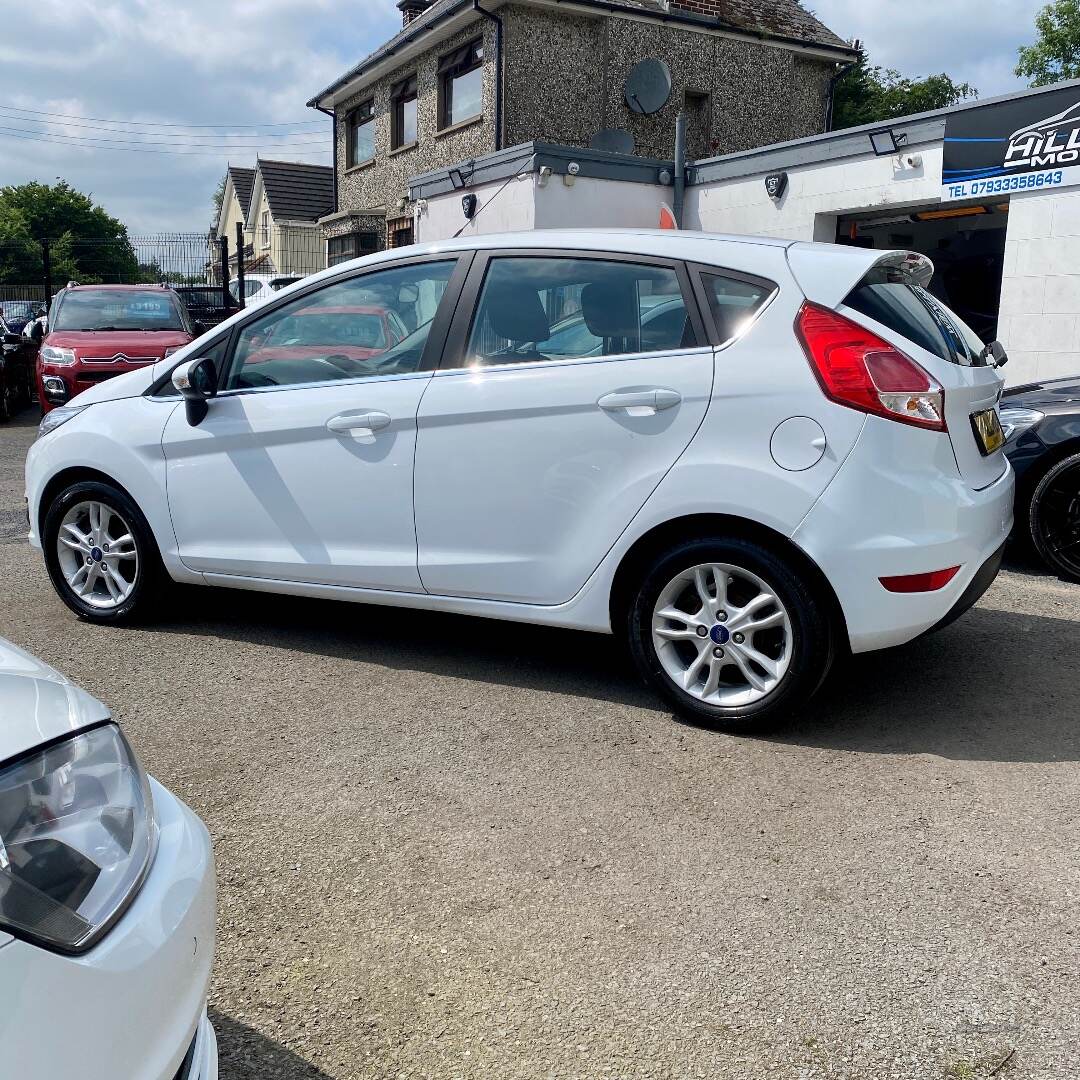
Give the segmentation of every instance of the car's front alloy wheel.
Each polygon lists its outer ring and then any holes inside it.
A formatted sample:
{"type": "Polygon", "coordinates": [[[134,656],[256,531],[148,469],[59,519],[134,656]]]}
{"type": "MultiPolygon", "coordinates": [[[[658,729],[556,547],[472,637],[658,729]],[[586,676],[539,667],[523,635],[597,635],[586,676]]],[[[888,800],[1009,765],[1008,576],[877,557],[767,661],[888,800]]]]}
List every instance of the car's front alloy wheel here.
{"type": "Polygon", "coordinates": [[[786,717],[807,700],[825,678],[833,659],[833,629],[821,600],[794,567],[767,548],[743,539],[691,541],[663,556],[642,581],[631,606],[628,629],[632,653],[641,673],[684,715],[732,731],[764,730],[786,717]]]}
{"type": "Polygon", "coordinates": [[[138,582],[139,560],[138,548],[130,526],[121,514],[104,502],[91,500],[74,504],[67,512],[60,524],[56,539],[57,558],[68,587],[85,603],[97,609],[107,610],[119,607],[130,597],[138,582]]]}
{"type": "Polygon", "coordinates": [[[166,578],[150,527],[137,506],[124,492],[104,482],[88,481],[72,485],[55,498],[46,513],[42,538],[47,567],[55,589],[67,605],[83,619],[104,624],[123,623],[149,607],[148,601],[166,578]]]}

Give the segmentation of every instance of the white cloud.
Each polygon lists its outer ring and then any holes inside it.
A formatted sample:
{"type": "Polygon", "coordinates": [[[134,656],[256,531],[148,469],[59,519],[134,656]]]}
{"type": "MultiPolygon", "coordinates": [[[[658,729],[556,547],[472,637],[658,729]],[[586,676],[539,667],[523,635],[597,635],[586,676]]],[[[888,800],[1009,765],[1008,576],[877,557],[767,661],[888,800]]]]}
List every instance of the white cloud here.
{"type": "Polygon", "coordinates": [[[329,122],[304,106],[310,97],[401,26],[394,0],[190,0],[181,5],[159,0],[37,0],[6,11],[0,47],[0,105],[37,112],[0,112],[0,170],[0,184],[65,177],[139,232],[207,228],[212,192],[228,161],[250,164],[257,155],[330,163],[329,122]],[[63,121],[38,112],[139,122],[167,134],[144,136],[144,153],[96,148],[89,140],[127,140],[129,135],[86,120],[63,121]],[[275,125],[288,137],[253,137],[242,125],[275,125]],[[33,130],[85,141],[80,145],[34,140],[33,130]],[[193,154],[163,154],[181,144],[193,154]],[[217,129],[165,125],[236,125],[217,129]],[[31,137],[9,137],[13,128],[31,137]]]}
{"type": "Polygon", "coordinates": [[[1026,85],[1014,76],[1018,47],[1034,39],[1034,16],[1047,0],[810,0],[817,17],[844,39],[861,38],[872,62],[914,77],[945,72],[956,80],[974,85],[982,98],[1013,91],[1026,85]]]}

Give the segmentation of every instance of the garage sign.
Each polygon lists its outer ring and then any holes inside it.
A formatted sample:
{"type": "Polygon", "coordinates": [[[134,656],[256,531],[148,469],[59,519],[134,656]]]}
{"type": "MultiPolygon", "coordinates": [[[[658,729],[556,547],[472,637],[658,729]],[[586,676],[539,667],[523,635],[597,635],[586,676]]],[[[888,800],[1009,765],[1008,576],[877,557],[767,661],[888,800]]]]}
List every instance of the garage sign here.
{"type": "Polygon", "coordinates": [[[942,201],[1003,196],[1018,192],[1080,185],[1080,87],[1074,86],[972,108],[948,114],[944,142],[942,185],[942,201]]]}

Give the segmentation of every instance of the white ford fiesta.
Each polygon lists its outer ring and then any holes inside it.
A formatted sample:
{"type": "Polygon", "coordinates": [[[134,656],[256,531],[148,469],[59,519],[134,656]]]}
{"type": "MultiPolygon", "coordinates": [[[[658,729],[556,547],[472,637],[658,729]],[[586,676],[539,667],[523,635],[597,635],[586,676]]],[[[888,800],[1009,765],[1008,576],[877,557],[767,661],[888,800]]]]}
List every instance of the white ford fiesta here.
{"type": "Polygon", "coordinates": [[[213,860],[207,831],[196,816],[145,773],[105,706],[29,655],[0,639],[0,930],[0,1075],[21,1080],[215,1080],[218,1074],[216,1040],[204,1010],[214,942],[215,896],[213,860]]]}
{"type": "Polygon", "coordinates": [[[1013,477],[999,445],[1000,347],[988,348],[926,287],[934,267],[920,254],[691,233],[555,231],[488,237],[384,252],[305,279],[254,311],[242,313],[161,364],[102,383],[46,417],[25,470],[31,535],[63,600],[83,619],[112,624],[158,609],[152,599],[167,580],[448,611],[623,635],[642,674],[680,711],[717,726],[750,731],[791,712],[818,688],[840,650],[860,652],[904,643],[962,613],[992,582],[1012,519],[1013,477]]]}

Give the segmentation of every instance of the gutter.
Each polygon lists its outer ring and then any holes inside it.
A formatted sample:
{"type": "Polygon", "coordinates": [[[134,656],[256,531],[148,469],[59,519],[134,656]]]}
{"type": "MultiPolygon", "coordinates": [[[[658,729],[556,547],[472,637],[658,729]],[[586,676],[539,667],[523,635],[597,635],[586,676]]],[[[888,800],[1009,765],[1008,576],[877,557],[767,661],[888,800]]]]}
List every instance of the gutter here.
{"type": "Polygon", "coordinates": [[[504,83],[503,68],[503,42],[504,26],[502,18],[486,10],[480,6],[479,0],[474,0],[474,10],[487,20],[495,24],[495,30],[496,54],[495,58],[496,72],[495,101],[495,151],[503,150],[503,87],[504,83]]]}
{"type": "Polygon", "coordinates": [[[857,67],[861,59],[861,55],[857,59],[839,67],[829,80],[827,95],[824,128],[824,132],[830,132],[833,128],[833,124],[835,108],[835,99],[836,91],[840,81],[848,72],[857,67]]]}
{"type": "Polygon", "coordinates": [[[339,177],[337,145],[338,139],[338,122],[336,110],[327,110],[315,104],[314,108],[322,113],[331,117],[332,121],[332,155],[333,177],[333,212],[337,213],[339,200],[338,189],[338,181],[339,177]]]}

